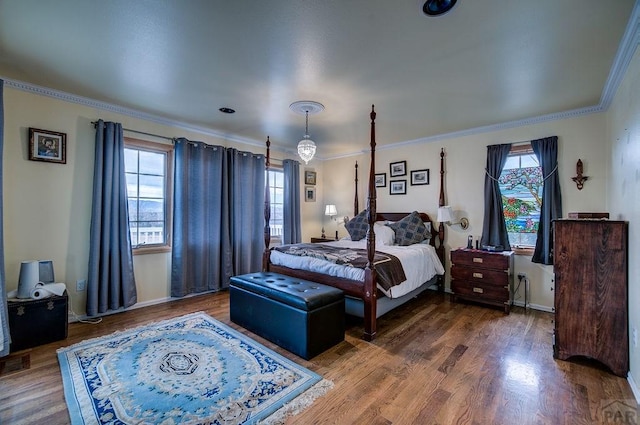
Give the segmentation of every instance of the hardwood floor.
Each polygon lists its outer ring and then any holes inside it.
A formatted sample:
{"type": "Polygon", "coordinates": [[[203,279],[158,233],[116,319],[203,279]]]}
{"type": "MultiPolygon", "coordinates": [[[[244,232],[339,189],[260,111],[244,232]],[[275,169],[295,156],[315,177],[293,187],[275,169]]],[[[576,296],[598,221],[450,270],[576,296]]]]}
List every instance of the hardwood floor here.
{"type": "Polygon", "coordinates": [[[69,421],[55,349],[87,339],[163,319],[201,310],[334,382],[334,388],[304,411],[288,420],[290,424],[583,424],[603,423],[602,407],[616,400],[635,404],[632,392],[626,380],[609,373],[597,364],[586,361],[559,361],[552,358],[552,314],[513,308],[510,315],[504,315],[503,310],[451,302],[448,295],[428,291],[380,319],[377,339],[369,343],[361,339],[362,327],[357,319],[348,321],[346,340],[308,362],[229,322],[229,292],[199,296],[104,317],[100,324],[71,323],[67,339],[35,348],[31,352],[31,368],[0,377],[0,424],[65,424],[69,421]]]}

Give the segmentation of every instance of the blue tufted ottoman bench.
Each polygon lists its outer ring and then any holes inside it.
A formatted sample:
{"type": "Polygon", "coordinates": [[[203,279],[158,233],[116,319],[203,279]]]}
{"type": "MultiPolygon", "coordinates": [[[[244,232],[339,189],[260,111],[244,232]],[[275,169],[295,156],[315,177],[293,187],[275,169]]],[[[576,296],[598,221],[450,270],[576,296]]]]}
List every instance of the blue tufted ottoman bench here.
{"type": "Polygon", "coordinates": [[[230,287],[230,315],[231,321],[273,342],[283,348],[307,360],[319,354],[334,345],[344,340],[345,320],[344,293],[339,289],[316,283],[270,272],[259,272],[231,277],[230,287]]]}

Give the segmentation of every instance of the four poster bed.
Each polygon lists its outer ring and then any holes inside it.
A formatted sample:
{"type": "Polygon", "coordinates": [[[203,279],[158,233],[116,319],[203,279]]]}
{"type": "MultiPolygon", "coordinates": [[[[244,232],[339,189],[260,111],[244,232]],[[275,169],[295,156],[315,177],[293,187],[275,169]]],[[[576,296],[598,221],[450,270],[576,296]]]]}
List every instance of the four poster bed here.
{"type": "MultiPolygon", "coordinates": [[[[370,341],[375,338],[377,318],[432,286],[437,285],[439,290],[443,290],[444,280],[444,227],[442,223],[436,228],[426,213],[384,213],[376,211],[375,162],[375,112],[372,105],[371,117],[370,168],[368,187],[368,208],[360,213],[358,205],[357,179],[357,162],[355,168],[355,184],[354,219],[359,218],[366,227],[366,237],[361,240],[344,240],[323,244],[295,244],[269,249],[270,239],[270,203],[268,183],[265,192],[265,217],[263,270],[312,281],[341,289],[345,293],[346,313],[364,318],[364,339],[370,341]],[[399,247],[393,239],[393,223],[407,223],[408,219],[421,222],[426,229],[422,229],[421,242],[399,247]]],[[[439,206],[444,205],[444,150],[440,155],[440,187],[439,206]]],[[[266,167],[270,167],[270,142],[267,138],[266,167]]]]}

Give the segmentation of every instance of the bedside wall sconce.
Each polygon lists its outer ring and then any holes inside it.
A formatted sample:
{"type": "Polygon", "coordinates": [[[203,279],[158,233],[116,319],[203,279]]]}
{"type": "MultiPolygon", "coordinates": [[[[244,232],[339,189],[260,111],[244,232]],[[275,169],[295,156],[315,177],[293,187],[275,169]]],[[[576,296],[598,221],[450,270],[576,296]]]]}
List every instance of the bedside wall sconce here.
{"type": "MultiPolygon", "coordinates": [[[[332,204],[329,204],[325,206],[325,215],[330,217],[330,219],[335,220],[337,224],[337,219],[334,219],[335,216],[337,216],[337,210],[336,205],[332,204]]],[[[324,238],[325,237],[324,232],[324,228],[323,226],[322,233],[322,237],[324,238]]],[[[336,241],[338,238],[338,230],[336,230],[336,237],[335,235],[336,241]]]]}
{"type": "Polygon", "coordinates": [[[576,183],[578,190],[582,190],[584,182],[588,180],[589,176],[583,176],[583,164],[580,158],[577,162],[576,167],[576,177],[572,177],[572,180],[576,183]]]}
{"type": "Polygon", "coordinates": [[[467,229],[469,225],[469,220],[465,217],[460,218],[460,221],[456,223],[452,222],[454,219],[454,215],[451,206],[442,206],[438,208],[437,221],[443,223],[443,222],[449,225],[454,225],[459,224],[462,229],[467,229]]]}

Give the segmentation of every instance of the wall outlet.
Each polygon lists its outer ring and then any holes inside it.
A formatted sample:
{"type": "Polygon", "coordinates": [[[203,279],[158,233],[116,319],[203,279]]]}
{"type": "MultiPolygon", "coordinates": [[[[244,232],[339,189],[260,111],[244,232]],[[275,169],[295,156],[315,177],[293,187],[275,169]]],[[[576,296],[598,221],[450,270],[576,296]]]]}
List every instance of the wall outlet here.
{"type": "Polygon", "coordinates": [[[519,280],[522,280],[526,278],[526,274],[524,273],[518,273],[518,275],[517,276],[519,280]]]}
{"type": "Polygon", "coordinates": [[[76,281],[76,292],[78,292],[85,291],[86,287],[86,280],[82,279],[76,281]]]}
{"type": "Polygon", "coordinates": [[[634,348],[637,348],[638,342],[637,328],[634,327],[632,333],[633,344],[634,348]]]}

